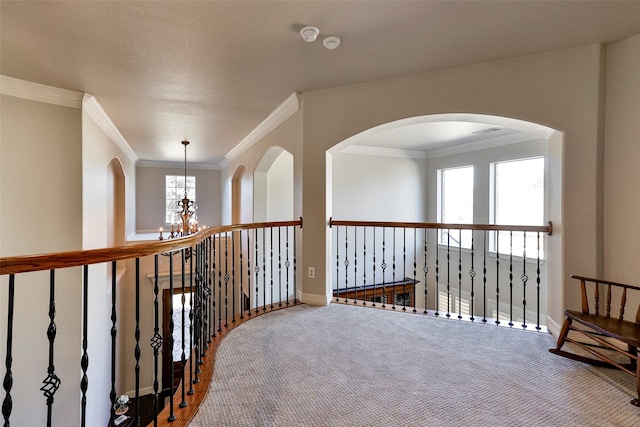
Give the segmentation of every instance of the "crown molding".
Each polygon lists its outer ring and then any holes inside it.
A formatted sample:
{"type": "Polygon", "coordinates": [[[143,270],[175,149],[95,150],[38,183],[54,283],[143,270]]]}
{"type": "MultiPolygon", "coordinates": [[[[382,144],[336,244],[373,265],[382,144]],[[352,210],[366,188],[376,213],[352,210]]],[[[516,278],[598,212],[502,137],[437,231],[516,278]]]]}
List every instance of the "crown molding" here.
{"type": "Polygon", "coordinates": [[[92,95],[85,93],[83,97],[82,104],[83,108],[88,114],[110,138],[125,154],[134,164],[138,161],[138,157],[122,135],[116,126],[112,121],[97,99],[92,95]]]}
{"type": "Polygon", "coordinates": [[[1,75],[0,76],[0,93],[6,95],[61,106],[75,108],[81,108],[82,105],[83,93],[71,90],[63,89],[1,75]]]}
{"type": "Polygon", "coordinates": [[[340,153],[364,155],[399,158],[414,159],[426,159],[429,157],[427,152],[419,151],[398,149],[392,148],[357,145],[350,145],[341,150],[340,153]]]}
{"type": "MultiPolygon", "coordinates": [[[[174,169],[179,169],[184,170],[184,162],[165,162],[161,161],[139,160],[136,164],[136,166],[143,167],[155,168],[174,169]]],[[[188,162],[188,170],[221,170],[222,168],[220,165],[216,164],[196,163],[188,162]]]]}
{"type": "Polygon", "coordinates": [[[489,149],[501,147],[509,145],[543,139],[540,136],[531,134],[526,132],[507,135],[497,137],[451,147],[447,147],[427,152],[428,158],[436,158],[489,149]]]}
{"type": "Polygon", "coordinates": [[[294,92],[283,102],[275,109],[252,131],[235,147],[227,153],[224,160],[220,164],[223,168],[228,165],[230,160],[232,160],[261,139],[267,134],[281,124],[292,115],[300,109],[300,93],[294,92]]]}

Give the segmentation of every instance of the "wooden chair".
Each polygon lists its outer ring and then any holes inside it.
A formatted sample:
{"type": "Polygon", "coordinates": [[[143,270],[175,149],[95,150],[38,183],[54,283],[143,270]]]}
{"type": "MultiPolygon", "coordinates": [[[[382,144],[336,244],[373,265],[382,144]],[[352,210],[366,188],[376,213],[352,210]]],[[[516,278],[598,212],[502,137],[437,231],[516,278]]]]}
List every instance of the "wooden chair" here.
{"type": "Polygon", "coordinates": [[[608,281],[573,275],[571,277],[580,280],[582,300],[582,311],[564,310],[566,318],[561,329],[556,348],[549,349],[550,352],[575,360],[605,367],[618,368],[636,377],[637,397],[631,400],[631,404],[640,407],[640,363],[638,363],[638,349],[640,345],[640,303],[637,310],[634,322],[623,319],[627,297],[627,293],[636,292],[640,297],[640,287],[608,281]],[[611,316],[612,288],[616,294],[620,292],[620,307],[617,319],[611,316]],[[594,357],[589,357],[561,350],[566,341],[572,343],[594,357]],[[619,353],[629,359],[628,363],[615,361],[602,350],[611,350],[619,353]],[[600,285],[603,285],[606,293],[605,314],[600,313],[600,285]],[[594,312],[590,311],[587,287],[587,283],[593,283],[594,312]],[[581,335],[574,334],[569,335],[572,330],[581,335]],[[588,339],[578,340],[580,336],[588,339]]]}

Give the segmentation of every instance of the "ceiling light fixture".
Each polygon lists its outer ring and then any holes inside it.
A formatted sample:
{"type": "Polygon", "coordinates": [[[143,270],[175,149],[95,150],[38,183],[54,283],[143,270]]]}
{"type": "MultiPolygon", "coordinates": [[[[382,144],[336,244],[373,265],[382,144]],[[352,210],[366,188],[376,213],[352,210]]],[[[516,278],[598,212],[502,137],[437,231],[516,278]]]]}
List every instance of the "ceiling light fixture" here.
{"type": "Polygon", "coordinates": [[[307,42],[311,42],[315,41],[319,33],[319,29],[317,27],[311,26],[306,26],[300,30],[300,33],[303,39],[307,42]]]}
{"type": "Polygon", "coordinates": [[[339,46],[341,41],[339,37],[335,36],[329,36],[324,39],[323,43],[326,49],[333,50],[335,49],[339,46]]]}

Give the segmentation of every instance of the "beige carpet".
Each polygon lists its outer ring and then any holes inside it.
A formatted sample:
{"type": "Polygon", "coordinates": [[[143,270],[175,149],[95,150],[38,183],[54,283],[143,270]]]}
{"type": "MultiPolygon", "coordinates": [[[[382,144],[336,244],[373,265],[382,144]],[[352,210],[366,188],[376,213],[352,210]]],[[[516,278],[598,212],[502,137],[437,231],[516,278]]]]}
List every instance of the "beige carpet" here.
{"type": "Polygon", "coordinates": [[[635,395],[635,378],[616,370],[595,368],[551,354],[547,350],[556,343],[551,335],[446,319],[335,304],[326,307],[299,306],[261,316],[236,328],[222,341],[216,357],[214,378],[204,402],[190,426],[473,426],[640,426],[640,409],[628,404],[635,395]]]}

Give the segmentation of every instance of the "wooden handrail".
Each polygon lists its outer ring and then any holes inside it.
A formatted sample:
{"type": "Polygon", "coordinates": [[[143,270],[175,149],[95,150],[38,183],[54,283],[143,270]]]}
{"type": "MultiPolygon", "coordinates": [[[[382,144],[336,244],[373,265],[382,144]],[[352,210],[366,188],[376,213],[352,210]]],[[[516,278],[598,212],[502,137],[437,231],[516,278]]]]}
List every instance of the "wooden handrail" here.
{"type": "Polygon", "coordinates": [[[261,228],[272,228],[290,226],[302,226],[302,218],[298,220],[274,222],[266,222],[221,226],[204,229],[187,237],[151,242],[136,243],[118,247],[53,253],[0,258],[0,276],[4,275],[65,268],[115,261],[171,252],[193,247],[212,235],[229,232],[261,228]]]}
{"type": "Polygon", "coordinates": [[[546,226],[505,225],[485,224],[465,224],[443,223],[409,222],[390,222],[368,221],[354,221],[334,220],[332,217],[329,222],[329,226],[357,226],[409,228],[438,229],[453,229],[476,230],[499,231],[541,232],[547,233],[548,235],[552,235],[553,225],[550,220],[546,226]]]}

